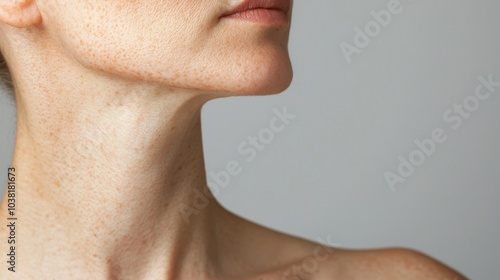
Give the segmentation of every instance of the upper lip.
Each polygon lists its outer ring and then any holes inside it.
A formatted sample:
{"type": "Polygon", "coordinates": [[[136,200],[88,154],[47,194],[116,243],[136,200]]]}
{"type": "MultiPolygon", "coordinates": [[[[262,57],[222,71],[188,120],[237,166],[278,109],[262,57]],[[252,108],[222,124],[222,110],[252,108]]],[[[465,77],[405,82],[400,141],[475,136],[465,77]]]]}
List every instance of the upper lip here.
{"type": "Polygon", "coordinates": [[[291,0],[244,0],[243,2],[231,10],[225,13],[223,16],[227,16],[231,15],[248,10],[257,9],[267,9],[280,10],[287,15],[291,7],[291,0]]]}

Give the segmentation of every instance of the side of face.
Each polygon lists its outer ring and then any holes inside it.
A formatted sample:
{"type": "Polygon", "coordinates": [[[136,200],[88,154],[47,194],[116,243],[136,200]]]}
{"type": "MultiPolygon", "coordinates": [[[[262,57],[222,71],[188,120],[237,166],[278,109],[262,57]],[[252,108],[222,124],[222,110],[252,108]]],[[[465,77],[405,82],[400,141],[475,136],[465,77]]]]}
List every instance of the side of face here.
{"type": "Polygon", "coordinates": [[[131,1],[109,0],[41,0],[37,2],[45,25],[50,32],[61,44],[63,51],[74,58],[86,68],[121,77],[150,81],[171,87],[189,89],[207,92],[240,95],[270,94],[282,92],[289,86],[293,74],[288,52],[289,26],[283,27],[261,26],[247,22],[229,20],[221,21],[220,16],[242,1],[238,0],[139,0],[131,1]]]}

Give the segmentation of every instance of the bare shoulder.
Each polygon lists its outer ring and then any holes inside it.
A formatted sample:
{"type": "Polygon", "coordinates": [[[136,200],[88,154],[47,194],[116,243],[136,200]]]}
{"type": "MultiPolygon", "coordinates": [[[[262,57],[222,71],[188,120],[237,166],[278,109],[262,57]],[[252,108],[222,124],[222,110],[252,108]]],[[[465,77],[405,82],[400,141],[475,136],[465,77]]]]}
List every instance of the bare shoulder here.
{"type": "MultiPolygon", "coordinates": [[[[467,280],[467,278],[443,263],[423,253],[408,248],[392,248],[361,250],[354,250],[332,247],[256,226],[246,228],[243,234],[251,234],[244,240],[258,240],[249,236],[261,236],[256,243],[244,242],[248,250],[243,255],[252,256],[248,262],[252,264],[252,272],[247,271],[244,275],[253,275],[249,277],[241,277],[237,279],[260,280],[266,279],[280,280],[368,280],[467,280]],[[252,273],[256,270],[260,272],[252,273]]],[[[334,244],[330,240],[322,243],[334,244]]]]}
{"type": "Polygon", "coordinates": [[[366,250],[338,250],[334,257],[329,262],[328,267],[323,266],[321,276],[317,280],[326,279],[381,279],[388,280],[395,279],[415,280],[419,279],[434,280],[467,280],[467,278],[446,265],[433,258],[422,253],[414,250],[403,248],[390,248],[388,249],[366,250]]]}

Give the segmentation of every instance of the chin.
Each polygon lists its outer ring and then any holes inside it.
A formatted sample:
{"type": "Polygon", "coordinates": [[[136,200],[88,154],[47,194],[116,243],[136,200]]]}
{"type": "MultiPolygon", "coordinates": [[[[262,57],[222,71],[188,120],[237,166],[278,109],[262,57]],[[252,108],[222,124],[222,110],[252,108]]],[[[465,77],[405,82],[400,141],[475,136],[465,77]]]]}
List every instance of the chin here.
{"type": "Polygon", "coordinates": [[[290,61],[288,57],[277,60],[266,60],[267,63],[264,63],[252,65],[248,65],[245,71],[241,71],[235,75],[233,74],[234,79],[232,83],[233,85],[232,89],[227,91],[237,96],[256,95],[271,95],[280,93],[286,90],[290,85],[293,79],[293,69],[290,61]]]}
{"type": "Polygon", "coordinates": [[[285,91],[290,85],[294,74],[290,71],[288,72],[282,72],[278,74],[269,76],[261,77],[248,84],[240,85],[237,89],[232,92],[234,95],[245,96],[272,95],[281,93],[285,91]]]}

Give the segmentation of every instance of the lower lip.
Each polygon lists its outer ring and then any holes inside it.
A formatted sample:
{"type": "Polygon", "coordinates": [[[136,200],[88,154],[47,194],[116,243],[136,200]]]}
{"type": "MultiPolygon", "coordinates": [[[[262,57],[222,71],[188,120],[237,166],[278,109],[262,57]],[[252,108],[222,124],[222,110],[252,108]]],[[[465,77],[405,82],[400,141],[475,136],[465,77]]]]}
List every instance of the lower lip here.
{"type": "Polygon", "coordinates": [[[224,18],[228,18],[242,20],[256,23],[260,23],[272,25],[285,25],[288,23],[288,19],[286,15],[283,11],[272,9],[266,9],[262,8],[260,9],[253,9],[240,12],[222,17],[224,18]]]}

